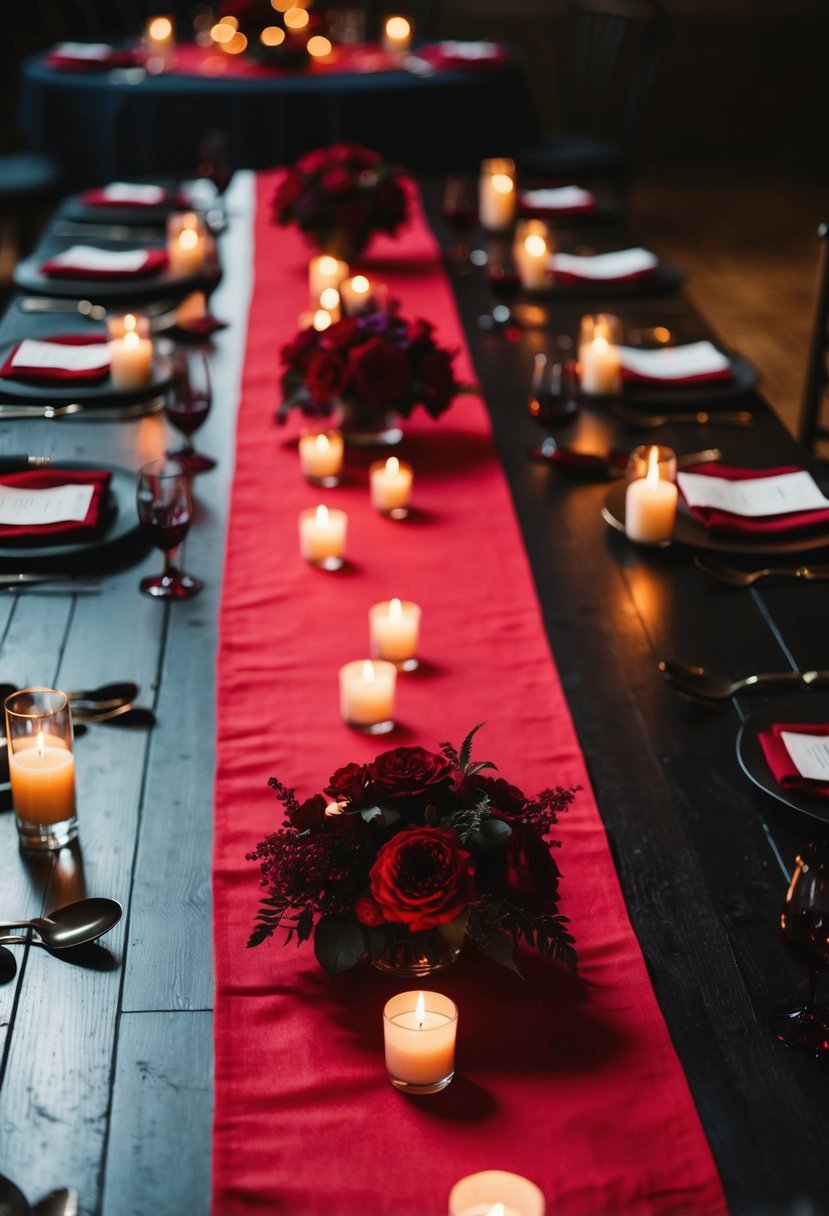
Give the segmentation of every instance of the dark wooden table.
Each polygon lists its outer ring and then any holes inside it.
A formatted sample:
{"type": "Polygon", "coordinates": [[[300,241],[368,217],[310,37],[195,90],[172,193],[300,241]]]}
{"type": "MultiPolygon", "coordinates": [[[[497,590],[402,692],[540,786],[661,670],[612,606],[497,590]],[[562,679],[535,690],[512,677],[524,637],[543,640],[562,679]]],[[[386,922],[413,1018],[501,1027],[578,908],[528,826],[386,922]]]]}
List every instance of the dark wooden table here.
{"type": "MultiPolygon", "coordinates": [[[[663,683],[656,666],[663,655],[703,663],[733,677],[759,670],[829,667],[829,585],[770,587],[740,592],[718,587],[694,567],[688,551],[634,549],[600,519],[607,485],[572,483],[525,455],[541,435],[525,409],[533,353],[573,334],[590,301],[553,302],[517,345],[478,330],[476,320],[491,304],[485,278],[477,272],[452,276],[534,572],[546,624],[615,856],[633,924],[735,1213],[802,1216],[829,1212],[825,1136],[828,1103],[825,1067],[776,1043],[768,1028],[768,1008],[803,992],[806,973],[787,955],[777,926],[788,873],[802,844],[825,831],[752,787],[738,765],[734,742],[741,719],[764,701],[756,692],[717,712],[689,705],[663,683]]],[[[77,744],[80,848],[35,865],[19,856],[11,815],[0,815],[0,914],[35,914],[84,893],[121,898],[127,913],[119,928],[76,964],[17,946],[18,978],[0,991],[0,1169],[35,1198],[55,1185],[77,1185],[86,1216],[202,1216],[208,1212],[211,1100],[210,848],[213,750],[212,672],[228,486],[249,274],[249,182],[239,175],[230,198],[234,221],[222,243],[226,276],[214,304],[234,325],[217,338],[215,406],[199,444],[221,457],[219,469],[198,482],[199,514],[186,546],[186,564],[207,583],[202,596],[169,609],[137,594],[138,577],[158,565],[159,555],[107,578],[100,597],[8,597],[0,606],[3,680],[82,687],[117,678],[138,679],[159,717],[152,735],[96,726],[77,744]]],[[[137,467],[166,443],[161,418],[126,424],[65,421],[0,424],[2,451],[34,450],[137,467]]],[[[738,402],[756,414],[749,432],[720,426],[664,428],[657,435],[681,452],[719,445],[727,459],[760,465],[801,460],[796,446],[758,395],[738,402]]],[[[707,334],[705,324],[680,297],[618,304],[629,325],[668,323],[688,339],[707,334]]],[[[647,436],[625,430],[602,408],[583,412],[572,433],[631,446],[647,436]]],[[[0,338],[20,329],[15,304],[0,326],[0,338]]]]}

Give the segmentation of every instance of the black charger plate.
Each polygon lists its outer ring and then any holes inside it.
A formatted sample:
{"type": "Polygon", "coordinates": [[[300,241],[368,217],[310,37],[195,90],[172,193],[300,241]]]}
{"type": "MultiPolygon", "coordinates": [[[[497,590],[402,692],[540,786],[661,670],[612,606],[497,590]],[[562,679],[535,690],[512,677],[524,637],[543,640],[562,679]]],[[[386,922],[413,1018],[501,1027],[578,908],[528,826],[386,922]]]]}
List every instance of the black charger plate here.
{"type": "Polygon", "coordinates": [[[753,783],[774,799],[795,810],[829,824],[829,799],[817,797],[800,790],[783,789],[777,783],[768,767],[758,736],[762,732],[770,731],[773,724],[781,722],[816,723],[829,723],[829,694],[816,691],[805,691],[794,697],[783,700],[776,699],[753,712],[742,722],[736,741],[737,757],[743,770],[753,783]]]}
{"type": "MultiPolygon", "coordinates": [[[[128,405],[158,396],[169,388],[174,378],[174,363],[172,357],[173,342],[155,339],[155,354],[151,378],[147,383],[134,389],[120,390],[113,387],[110,375],[93,384],[80,384],[68,382],[36,383],[0,376],[0,401],[13,402],[45,402],[53,405],[81,400],[84,405],[128,405]]],[[[0,344],[0,367],[4,364],[13,349],[21,339],[0,344]]]]}
{"type": "MultiPolygon", "coordinates": [[[[692,409],[734,399],[751,391],[758,385],[759,377],[756,368],[744,357],[735,353],[725,352],[729,357],[732,374],[731,379],[721,381],[713,380],[680,388],[672,388],[668,385],[624,384],[618,399],[631,405],[641,407],[646,411],[652,408],[664,409],[672,407],[692,409]]],[[[597,402],[608,398],[592,398],[597,402]]]]}
{"type": "MultiPolygon", "coordinates": [[[[163,298],[179,299],[197,290],[213,290],[218,280],[215,273],[179,277],[172,275],[168,268],[153,274],[123,278],[77,278],[51,277],[41,272],[40,265],[59,251],[83,242],[81,237],[31,255],[18,263],[14,271],[14,282],[19,289],[30,294],[72,299],[84,299],[105,304],[120,301],[138,302],[163,298]]],[[[125,243],[90,239],[89,243],[102,248],[123,249],[133,247],[125,243]]]]}

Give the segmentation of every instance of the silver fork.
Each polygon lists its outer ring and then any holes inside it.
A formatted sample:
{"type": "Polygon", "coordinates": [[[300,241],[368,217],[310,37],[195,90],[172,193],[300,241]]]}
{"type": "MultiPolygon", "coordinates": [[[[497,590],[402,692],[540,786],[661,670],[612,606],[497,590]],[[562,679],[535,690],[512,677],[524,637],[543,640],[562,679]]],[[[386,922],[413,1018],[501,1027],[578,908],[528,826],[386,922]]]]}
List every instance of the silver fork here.
{"type": "Polygon", "coordinates": [[[150,399],[121,406],[105,406],[99,407],[81,403],[68,403],[64,405],[36,405],[30,406],[13,404],[5,405],[0,404],[0,422],[12,420],[35,419],[60,419],[66,417],[74,417],[86,421],[130,420],[160,412],[164,406],[165,395],[161,394],[150,399]]]}
{"type": "Polygon", "coordinates": [[[736,587],[748,587],[761,580],[769,578],[786,579],[803,582],[823,581],[829,579],[829,565],[818,565],[794,567],[770,567],[746,571],[711,558],[696,556],[694,560],[695,565],[706,574],[728,585],[736,587]]]}
{"type": "Polygon", "coordinates": [[[621,420],[627,424],[641,429],[656,428],[673,424],[722,425],[749,427],[753,425],[753,415],[747,411],[726,411],[711,413],[703,410],[668,414],[653,414],[637,411],[623,405],[613,406],[612,412],[621,420]]]}

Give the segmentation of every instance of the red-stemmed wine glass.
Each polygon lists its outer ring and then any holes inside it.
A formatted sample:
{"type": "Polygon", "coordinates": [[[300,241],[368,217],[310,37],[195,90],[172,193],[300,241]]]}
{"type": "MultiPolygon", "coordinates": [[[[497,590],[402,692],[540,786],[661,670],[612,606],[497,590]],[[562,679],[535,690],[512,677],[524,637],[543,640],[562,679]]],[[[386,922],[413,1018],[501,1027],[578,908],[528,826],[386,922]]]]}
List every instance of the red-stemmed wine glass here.
{"type": "Polygon", "coordinates": [[[467,234],[478,224],[478,211],[476,187],[472,180],[464,175],[452,174],[447,178],[444,188],[440,211],[441,216],[453,233],[454,241],[445,251],[447,260],[459,267],[469,266],[470,247],[467,234]]]}
{"type": "Polygon", "coordinates": [[[184,443],[179,450],[167,453],[168,458],[178,461],[191,477],[216,467],[216,460],[195,450],[190,437],[205,423],[212,404],[212,384],[208,361],[202,353],[189,358],[184,356],[177,359],[172,392],[165,405],[165,411],[171,424],[184,438],[184,443]]]}
{"type": "Polygon", "coordinates": [[[200,580],[181,571],[172,563],[172,555],[183,541],[189,529],[192,517],[192,501],[190,479],[180,463],[165,457],[148,463],[139,471],[137,486],[137,507],[140,524],[164,555],[164,569],[160,574],[146,577],[140,583],[141,591],[156,598],[169,599],[189,598],[199,592],[203,585],[200,580]]]}
{"type": "Polygon", "coordinates": [[[478,324],[480,329],[491,332],[499,332],[510,341],[518,341],[521,335],[521,327],[511,308],[521,291],[521,282],[519,274],[510,256],[490,256],[487,268],[487,273],[490,289],[495,300],[490,312],[479,317],[478,324]]]}
{"type": "Polygon", "coordinates": [[[829,842],[809,843],[797,859],[781,917],[781,926],[786,944],[796,960],[809,969],[809,989],[806,1004],[777,1006],[770,1015],[772,1030],[781,1042],[820,1057],[829,1058],[829,1008],[817,1004],[817,987],[821,973],[829,964],[829,842]]]}

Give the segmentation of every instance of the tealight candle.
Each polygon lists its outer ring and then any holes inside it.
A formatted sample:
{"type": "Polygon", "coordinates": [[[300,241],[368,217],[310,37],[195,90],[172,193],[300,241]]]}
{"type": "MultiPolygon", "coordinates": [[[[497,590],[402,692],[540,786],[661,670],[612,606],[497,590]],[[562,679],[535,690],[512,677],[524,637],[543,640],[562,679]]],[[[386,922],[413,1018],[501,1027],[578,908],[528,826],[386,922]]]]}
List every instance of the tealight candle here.
{"type": "Polygon", "coordinates": [[[190,277],[202,271],[208,252],[209,247],[206,230],[203,219],[195,212],[175,213],[167,218],[167,251],[170,272],[177,277],[190,277]]]}
{"type": "Polygon", "coordinates": [[[130,332],[137,333],[140,338],[149,338],[150,330],[149,317],[131,313],[122,315],[111,315],[107,317],[107,336],[109,340],[120,339],[130,332]]]}
{"type": "Polygon", "coordinates": [[[585,393],[602,396],[618,394],[622,386],[620,353],[621,323],[618,317],[601,314],[596,316],[586,316],[582,318],[579,342],[580,380],[582,389],[585,393]]]}
{"type": "Polygon", "coordinates": [[[397,669],[392,663],[384,661],[357,660],[345,664],[339,671],[340,712],[343,720],[347,725],[371,735],[387,733],[393,729],[397,669]]]}
{"type": "Polygon", "coordinates": [[[455,1184],[450,1192],[448,1210],[449,1216],[545,1216],[545,1200],[542,1192],[533,1182],[522,1176],[501,1170],[488,1170],[465,1177],[455,1184]]]}
{"type": "Polygon", "coordinates": [[[551,281],[548,266],[550,249],[547,236],[539,231],[525,231],[516,242],[514,257],[523,289],[528,290],[541,290],[551,281]]]}
{"type": "Polygon", "coordinates": [[[395,519],[406,518],[413,480],[413,470],[411,465],[393,456],[384,461],[375,461],[370,466],[370,490],[372,504],[376,510],[395,519]]]}
{"type": "Polygon", "coordinates": [[[146,24],[143,39],[143,46],[148,58],[148,70],[152,72],[162,70],[171,62],[175,49],[175,26],[172,17],[167,15],[158,15],[150,18],[146,24]]]}
{"type": "Polygon", "coordinates": [[[625,532],[630,539],[644,544],[660,544],[670,540],[674,531],[678,492],[674,482],[659,477],[659,448],[652,447],[646,477],[631,481],[627,486],[625,498],[625,532]]]}
{"type": "Polygon", "coordinates": [[[340,293],[335,287],[325,287],[321,293],[319,301],[320,309],[324,310],[330,315],[332,323],[339,320],[341,316],[341,300],[340,293]]]}
{"type": "Polygon", "coordinates": [[[18,691],[6,699],[5,705],[9,771],[17,827],[23,848],[60,848],[77,836],[75,777],[71,715],[67,695],[55,689],[32,688],[18,691]]]}
{"type": "Polygon", "coordinates": [[[120,390],[131,390],[145,385],[151,379],[153,363],[153,344],[151,339],[141,337],[137,331],[127,331],[122,338],[110,340],[108,344],[110,363],[110,374],[113,386],[120,390]]]}
{"type": "Polygon", "coordinates": [[[378,294],[378,287],[364,275],[359,274],[343,281],[340,287],[340,296],[347,315],[354,315],[366,308],[368,304],[374,301],[378,294]]]}
{"type": "Polygon", "coordinates": [[[407,18],[400,16],[390,16],[384,24],[383,41],[384,50],[394,54],[404,55],[410,50],[412,38],[412,25],[407,18]]]}
{"type": "Polygon", "coordinates": [[[496,158],[482,161],[479,188],[479,216],[482,227],[489,231],[500,231],[508,227],[514,219],[516,206],[515,175],[515,161],[505,158],[496,158]]]}
{"type": "Polygon", "coordinates": [[[453,1078],[458,1011],[456,1004],[441,994],[429,991],[417,992],[399,993],[385,1004],[383,1019],[386,1069],[392,1085],[406,1092],[421,1094],[435,1093],[445,1088],[453,1078]]]}
{"type": "Polygon", "coordinates": [[[322,505],[303,511],[299,517],[300,553],[310,563],[328,571],[340,569],[344,561],[348,516],[343,510],[330,509],[322,505]]]}
{"type": "Polygon", "coordinates": [[[374,604],[369,610],[369,623],[371,650],[374,657],[393,662],[399,670],[408,671],[414,670],[418,665],[417,653],[421,613],[421,607],[413,602],[395,598],[374,604]]]}
{"type": "Polygon", "coordinates": [[[324,254],[310,259],[308,269],[310,298],[312,307],[316,307],[325,288],[330,287],[339,289],[340,285],[349,273],[349,268],[347,263],[330,255],[324,254]]]}
{"type": "Polygon", "coordinates": [[[343,463],[344,445],[340,431],[330,430],[323,432],[304,431],[299,438],[299,452],[301,469],[306,479],[312,483],[328,488],[335,486],[339,483],[343,463]]]}

